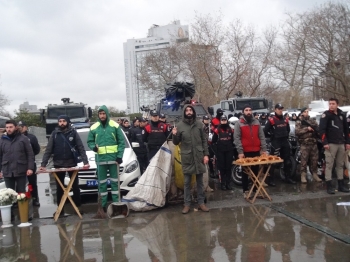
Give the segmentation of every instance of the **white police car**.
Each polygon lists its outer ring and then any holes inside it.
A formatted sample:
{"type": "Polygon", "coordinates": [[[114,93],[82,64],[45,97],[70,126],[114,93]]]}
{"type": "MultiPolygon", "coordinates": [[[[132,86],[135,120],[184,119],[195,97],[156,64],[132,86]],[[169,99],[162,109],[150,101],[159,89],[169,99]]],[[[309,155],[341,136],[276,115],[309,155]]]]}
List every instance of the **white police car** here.
{"type": "MultiPolygon", "coordinates": [[[[76,129],[84,145],[89,162],[90,168],[87,170],[82,170],[78,173],[80,193],[82,194],[96,194],[98,191],[97,167],[95,161],[95,153],[88,147],[87,143],[87,139],[89,131],[89,128],[84,128],[80,129],[76,129]]],[[[140,176],[141,176],[139,164],[136,156],[127,138],[123,132],[125,139],[125,148],[123,156],[123,163],[119,166],[120,186],[121,193],[125,193],[129,191],[137,182],[140,176]]],[[[65,184],[68,185],[69,181],[68,175],[65,179],[65,184]]],[[[110,182],[109,177],[107,181],[108,185],[108,189],[110,192],[110,182]]],[[[83,163],[79,163],[79,167],[83,165],[83,163]]]]}

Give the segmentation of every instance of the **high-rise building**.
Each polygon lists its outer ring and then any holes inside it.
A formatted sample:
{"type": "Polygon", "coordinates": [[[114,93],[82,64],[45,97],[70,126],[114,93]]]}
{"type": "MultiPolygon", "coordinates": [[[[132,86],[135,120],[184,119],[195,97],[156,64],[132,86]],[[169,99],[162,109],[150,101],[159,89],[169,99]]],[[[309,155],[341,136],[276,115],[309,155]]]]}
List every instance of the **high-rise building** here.
{"type": "Polygon", "coordinates": [[[159,98],[159,95],[156,91],[152,90],[143,89],[140,83],[137,79],[137,68],[142,58],[150,52],[169,47],[171,43],[181,39],[181,41],[187,41],[189,36],[188,29],[188,25],[181,25],[179,20],[177,20],[172,23],[164,26],[154,25],[148,30],[148,36],[145,38],[133,39],[129,39],[124,44],[124,56],[125,78],[127,101],[127,113],[136,113],[140,112],[140,106],[149,106],[154,105],[159,98]]]}

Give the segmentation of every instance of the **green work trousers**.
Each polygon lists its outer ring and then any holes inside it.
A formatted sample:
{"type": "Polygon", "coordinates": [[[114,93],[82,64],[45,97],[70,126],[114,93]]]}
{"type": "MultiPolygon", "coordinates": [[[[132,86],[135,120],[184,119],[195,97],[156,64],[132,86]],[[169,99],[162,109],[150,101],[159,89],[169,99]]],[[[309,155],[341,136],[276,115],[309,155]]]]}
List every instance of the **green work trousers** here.
{"type": "Polygon", "coordinates": [[[111,185],[111,190],[112,198],[113,202],[118,202],[118,189],[119,187],[118,182],[118,178],[119,172],[117,164],[116,163],[114,164],[99,164],[98,170],[99,192],[101,196],[102,200],[102,205],[103,207],[107,207],[108,192],[107,191],[107,176],[109,170],[110,177],[109,177],[111,185]]]}

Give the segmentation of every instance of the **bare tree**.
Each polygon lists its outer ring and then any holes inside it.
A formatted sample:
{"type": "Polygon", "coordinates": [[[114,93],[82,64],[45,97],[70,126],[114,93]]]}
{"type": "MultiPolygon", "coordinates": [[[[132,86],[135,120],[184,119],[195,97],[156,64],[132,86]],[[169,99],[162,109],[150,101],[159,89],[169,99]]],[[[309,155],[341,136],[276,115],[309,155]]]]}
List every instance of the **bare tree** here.
{"type": "Polygon", "coordinates": [[[0,90],[0,114],[4,116],[8,116],[9,114],[7,110],[6,111],[5,107],[10,104],[10,101],[7,96],[5,96],[0,90]]]}

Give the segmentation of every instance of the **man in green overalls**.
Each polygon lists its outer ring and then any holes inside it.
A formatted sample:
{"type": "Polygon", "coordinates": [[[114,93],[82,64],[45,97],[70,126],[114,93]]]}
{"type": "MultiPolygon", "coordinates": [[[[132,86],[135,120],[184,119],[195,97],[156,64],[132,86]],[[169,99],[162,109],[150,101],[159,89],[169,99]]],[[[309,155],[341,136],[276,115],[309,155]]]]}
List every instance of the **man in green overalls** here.
{"type": "Polygon", "coordinates": [[[107,188],[107,175],[109,170],[110,177],[112,198],[113,202],[118,202],[118,175],[119,171],[117,167],[122,163],[122,159],[125,147],[124,135],[119,124],[112,120],[110,120],[108,108],[104,105],[98,109],[98,122],[97,122],[91,126],[87,141],[89,148],[96,152],[95,160],[98,167],[98,172],[99,192],[102,198],[102,206],[105,212],[107,207],[107,199],[108,195],[107,188]]]}

